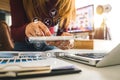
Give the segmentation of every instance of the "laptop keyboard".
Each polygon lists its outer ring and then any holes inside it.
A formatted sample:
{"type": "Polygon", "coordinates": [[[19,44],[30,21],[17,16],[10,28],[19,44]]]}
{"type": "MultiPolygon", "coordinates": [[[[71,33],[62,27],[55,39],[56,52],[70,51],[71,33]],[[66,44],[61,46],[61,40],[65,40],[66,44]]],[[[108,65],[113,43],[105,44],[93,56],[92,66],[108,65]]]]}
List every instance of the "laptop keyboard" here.
{"type": "Polygon", "coordinates": [[[80,54],[78,53],[74,55],[79,56],[85,57],[97,59],[100,58],[102,58],[106,55],[103,53],[88,53],[80,54]]]}
{"type": "Polygon", "coordinates": [[[0,64],[14,63],[16,63],[29,62],[41,60],[46,58],[44,57],[42,57],[38,56],[40,57],[36,56],[18,56],[20,57],[15,57],[7,58],[9,57],[0,58],[0,64]]]}

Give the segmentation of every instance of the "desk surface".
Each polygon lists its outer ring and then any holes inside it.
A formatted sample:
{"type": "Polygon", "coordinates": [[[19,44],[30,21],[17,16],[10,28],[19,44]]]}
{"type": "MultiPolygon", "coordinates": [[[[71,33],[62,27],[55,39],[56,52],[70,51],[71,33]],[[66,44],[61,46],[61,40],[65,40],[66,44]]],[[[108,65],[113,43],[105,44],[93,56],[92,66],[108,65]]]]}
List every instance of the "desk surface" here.
{"type": "MultiPolygon", "coordinates": [[[[67,61],[76,65],[80,67],[79,68],[83,71],[82,72],[74,74],[60,75],[55,76],[43,77],[39,77],[27,79],[22,79],[25,80],[120,80],[120,75],[119,77],[120,73],[120,65],[107,67],[102,68],[98,68],[91,66],[75,62],[67,60],[64,61],[67,61]]],[[[111,44],[112,43],[108,41],[107,43],[105,40],[105,44],[101,44],[104,42],[99,42],[98,40],[97,44],[95,41],[94,45],[95,43],[95,47],[94,50],[101,50],[105,49],[105,51],[108,50],[111,44]],[[101,47],[103,48],[100,48],[101,47]]]]}
{"type": "Polygon", "coordinates": [[[33,78],[27,79],[29,78],[25,79],[22,80],[120,80],[120,75],[119,77],[120,71],[120,65],[107,67],[102,68],[98,68],[91,66],[75,62],[66,60],[64,61],[67,61],[76,65],[79,66],[82,71],[83,72],[73,74],[61,75],[54,76],[44,77],[39,77],[33,78]]]}
{"type": "MultiPolygon", "coordinates": [[[[74,64],[78,66],[82,71],[83,72],[73,74],[61,75],[52,76],[46,77],[35,77],[37,78],[33,77],[35,78],[20,79],[23,80],[120,80],[120,65],[107,67],[102,68],[98,68],[91,66],[75,62],[67,60],[64,61],[66,61],[74,64]]],[[[95,40],[94,45],[94,50],[104,51],[106,51],[104,52],[109,51],[110,48],[113,47],[112,44],[109,44],[113,42],[109,41],[104,41],[100,42],[102,41],[98,41],[96,42],[95,40]]]]}

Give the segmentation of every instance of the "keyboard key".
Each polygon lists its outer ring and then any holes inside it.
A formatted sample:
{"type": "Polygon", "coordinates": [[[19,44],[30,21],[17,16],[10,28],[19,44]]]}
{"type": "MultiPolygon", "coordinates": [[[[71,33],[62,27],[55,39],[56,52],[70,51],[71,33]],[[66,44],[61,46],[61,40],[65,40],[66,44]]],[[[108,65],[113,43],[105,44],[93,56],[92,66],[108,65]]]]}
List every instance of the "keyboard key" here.
{"type": "Polygon", "coordinates": [[[26,62],[26,59],[22,59],[22,62],[26,62]]]}
{"type": "Polygon", "coordinates": [[[0,63],[2,60],[3,59],[0,59],[0,63]]]}
{"type": "Polygon", "coordinates": [[[32,59],[27,59],[28,61],[32,61],[32,59]]]}
{"type": "Polygon", "coordinates": [[[9,59],[6,59],[2,61],[1,64],[6,64],[8,60],[9,59]]]}
{"type": "Polygon", "coordinates": [[[14,63],[14,59],[10,59],[9,62],[10,63],[14,63]]]}
{"type": "Polygon", "coordinates": [[[20,62],[20,59],[16,59],[16,62],[20,62]]]}
{"type": "Polygon", "coordinates": [[[35,58],[33,58],[33,60],[38,60],[35,58]]]}

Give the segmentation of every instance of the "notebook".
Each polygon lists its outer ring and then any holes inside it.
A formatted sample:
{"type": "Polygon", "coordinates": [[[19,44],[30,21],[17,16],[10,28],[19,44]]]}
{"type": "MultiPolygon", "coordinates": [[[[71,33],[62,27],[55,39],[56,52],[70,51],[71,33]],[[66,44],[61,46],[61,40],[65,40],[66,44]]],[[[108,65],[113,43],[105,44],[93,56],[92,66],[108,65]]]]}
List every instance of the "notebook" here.
{"type": "Polygon", "coordinates": [[[58,55],[59,57],[63,57],[62,58],[71,60],[86,64],[98,67],[103,67],[116,65],[120,64],[120,44],[118,44],[118,45],[113,48],[113,49],[106,53],[94,52],[88,52],[90,51],[86,52],[88,51],[82,53],[81,51],[79,52],[80,51],[72,52],[64,52],[58,53],[63,55],[58,55]]]}
{"type": "Polygon", "coordinates": [[[55,55],[47,52],[20,52],[14,51],[16,52],[12,51],[1,51],[0,54],[0,78],[9,77],[16,78],[25,76],[24,77],[28,76],[27,77],[30,75],[32,76],[36,75],[43,76],[53,75],[62,74],[77,73],[82,71],[76,66],[72,64],[56,58],[55,55]]]}

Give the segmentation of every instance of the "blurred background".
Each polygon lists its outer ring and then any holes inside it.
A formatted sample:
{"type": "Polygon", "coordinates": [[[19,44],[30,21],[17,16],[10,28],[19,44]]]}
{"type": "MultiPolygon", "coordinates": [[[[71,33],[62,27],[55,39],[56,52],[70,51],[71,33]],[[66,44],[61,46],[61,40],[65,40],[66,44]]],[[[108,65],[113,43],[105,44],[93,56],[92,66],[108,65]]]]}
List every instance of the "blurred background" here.
{"type": "MultiPolygon", "coordinates": [[[[110,36],[109,39],[114,40],[118,42],[119,42],[120,38],[118,35],[120,34],[119,25],[120,22],[119,21],[120,10],[119,9],[120,5],[117,1],[113,0],[76,0],[76,9],[89,5],[94,5],[94,11],[93,9],[94,13],[94,22],[93,20],[94,24],[94,29],[101,28],[99,27],[103,26],[107,27],[108,32],[110,36]],[[102,14],[98,14],[97,11],[98,6],[102,6],[103,7],[107,5],[110,5],[111,6],[111,10],[107,12],[104,12],[104,10],[102,14]]],[[[5,20],[10,27],[11,24],[11,18],[10,13],[9,0],[1,0],[0,3],[0,20],[5,20]]],[[[101,34],[100,32],[99,35],[101,34]]]]}

